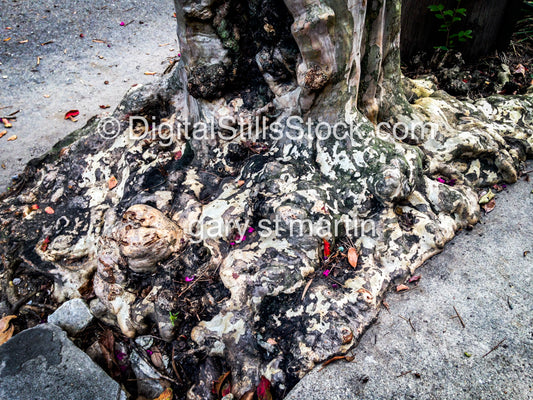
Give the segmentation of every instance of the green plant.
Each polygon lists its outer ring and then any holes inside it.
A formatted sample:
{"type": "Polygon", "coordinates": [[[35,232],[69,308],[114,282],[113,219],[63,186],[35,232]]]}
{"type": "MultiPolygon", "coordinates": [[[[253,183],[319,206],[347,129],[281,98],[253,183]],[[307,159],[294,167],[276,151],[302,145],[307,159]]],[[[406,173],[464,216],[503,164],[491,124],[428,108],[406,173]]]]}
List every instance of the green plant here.
{"type": "Polygon", "coordinates": [[[174,327],[176,322],[178,318],[179,312],[175,314],[173,314],[170,310],[169,312],[169,318],[172,325],[174,327]]]}
{"type": "Polygon", "coordinates": [[[524,42],[533,42],[533,1],[524,1],[522,6],[521,13],[522,18],[516,23],[514,42],[516,44],[524,42]]]}
{"type": "Polygon", "coordinates": [[[465,17],[467,12],[466,8],[461,8],[461,0],[456,0],[457,3],[455,8],[447,9],[445,8],[444,4],[436,4],[428,6],[429,10],[434,13],[435,17],[441,21],[439,32],[446,32],[446,41],[444,45],[435,47],[436,49],[449,50],[455,47],[456,41],[460,42],[464,42],[468,39],[472,39],[472,30],[462,30],[454,33],[455,26],[465,17]]]}

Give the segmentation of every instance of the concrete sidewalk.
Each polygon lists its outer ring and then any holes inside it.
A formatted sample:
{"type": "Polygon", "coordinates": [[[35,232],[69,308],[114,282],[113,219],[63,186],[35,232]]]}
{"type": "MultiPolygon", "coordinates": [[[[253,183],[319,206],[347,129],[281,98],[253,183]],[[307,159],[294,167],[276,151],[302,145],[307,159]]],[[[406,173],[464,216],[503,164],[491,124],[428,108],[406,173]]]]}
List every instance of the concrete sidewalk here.
{"type": "MultiPolygon", "coordinates": [[[[520,400],[533,399],[533,206],[533,183],[522,180],[496,196],[497,207],[469,232],[463,232],[447,245],[443,253],[433,258],[417,271],[422,280],[411,291],[398,293],[390,291],[386,300],[390,306],[390,311],[382,310],[376,323],[364,335],[353,353],[355,360],[349,363],[342,361],[329,365],[320,372],[320,366],[310,373],[295,387],[286,400],[419,399],[515,399],[520,400]],[[456,316],[454,306],[464,322],[465,328],[456,316]]],[[[528,170],[533,169],[533,163],[529,163],[528,170]]]]}
{"type": "MultiPolygon", "coordinates": [[[[32,1],[0,0],[0,117],[20,110],[12,127],[0,141],[0,192],[4,191],[10,182],[12,176],[22,171],[27,161],[46,152],[59,140],[74,130],[82,127],[90,117],[107,112],[111,112],[132,85],[150,82],[158,78],[144,72],[162,73],[168,64],[168,59],[178,55],[173,1],[148,2],[143,0],[93,1],[70,0],[62,2],[50,0],[32,1]],[[72,109],[80,110],[77,123],[64,119],[65,113],[72,109]],[[18,140],[7,142],[8,136],[16,135],[18,140]],[[101,106],[111,105],[109,109],[101,110],[101,106]]],[[[0,123],[0,132],[4,129],[0,123]]]]}

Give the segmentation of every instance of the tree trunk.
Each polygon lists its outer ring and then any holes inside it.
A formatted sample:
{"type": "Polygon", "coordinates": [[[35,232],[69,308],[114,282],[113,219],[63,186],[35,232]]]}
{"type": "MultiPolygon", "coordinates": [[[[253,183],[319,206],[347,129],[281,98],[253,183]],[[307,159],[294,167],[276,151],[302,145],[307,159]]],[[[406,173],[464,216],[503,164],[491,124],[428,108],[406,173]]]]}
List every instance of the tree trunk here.
{"type": "MultiPolygon", "coordinates": [[[[467,9],[466,18],[453,26],[454,32],[471,29],[473,38],[463,43],[458,43],[457,49],[461,52],[466,59],[474,61],[488,55],[495,50],[505,49],[508,44],[520,15],[520,11],[522,7],[522,0],[463,0],[460,6],[467,9]]],[[[402,20],[402,43],[401,47],[402,59],[407,62],[420,51],[432,52],[435,46],[443,46],[446,41],[446,33],[438,32],[440,22],[428,8],[428,4],[443,4],[448,9],[454,9],[457,5],[457,0],[446,0],[422,3],[418,0],[402,0],[403,13],[402,20]]]]}
{"type": "Polygon", "coordinates": [[[515,181],[520,161],[532,155],[531,97],[486,99],[474,104],[460,102],[434,88],[429,82],[402,80],[400,69],[400,1],[236,0],[218,1],[176,1],[181,59],[156,85],[133,88],[112,115],[116,120],[94,119],[43,158],[31,162],[21,180],[4,196],[1,250],[6,254],[6,270],[18,265],[55,276],[57,298],[73,297],[95,270],[94,289],[98,298],[90,305],[104,319],[114,318],[125,336],[133,337],[157,328],[164,340],[182,340],[175,362],[184,366],[189,399],[210,399],[212,381],[231,369],[234,394],[239,396],[256,386],[264,374],[280,396],[316,364],[350,349],[375,317],[385,290],[411,273],[462,229],[478,221],[479,209],[475,187],[515,181]],[[131,116],[143,116],[153,124],[151,130],[127,124],[131,116]],[[359,254],[358,264],[350,265],[344,255],[350,246],[359,254]],[[35,202],[53,207],[54,214],[30,209],[35,202]],[[328,126],[356,127],[328,136],[328,126]],[[415,129],[428,121],[435,129],[415,129]]]}

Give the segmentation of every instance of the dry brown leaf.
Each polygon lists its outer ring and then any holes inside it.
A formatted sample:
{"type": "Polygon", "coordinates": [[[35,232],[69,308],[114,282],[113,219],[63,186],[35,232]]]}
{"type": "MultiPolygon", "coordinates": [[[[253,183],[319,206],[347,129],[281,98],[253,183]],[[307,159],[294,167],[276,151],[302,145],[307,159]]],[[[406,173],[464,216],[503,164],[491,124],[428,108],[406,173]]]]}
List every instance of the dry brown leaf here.
{"type": "Polygon", "coordinates": [[[171,388],[166,388],[155,400],[172,400],[173,398],[173,392],[171,388]]]}
{"type": "Polygon", "coordinates": [[[144,75],[148,75],[152,76],[157,74],[157,72],[150,72],[148,71],[144,73],[144,75]]]}
{"type": "Polygon", "coordinates": [[[1,138],[5,135],[7,134],[7,130],[4,130],[0,132],[0,138],[1,138]]]}
{"type": "Polygon", "coordinates": [[[352,342],[354,335],[352,330],[348,330],[345,332],[348,332],[343,335],[342,345],[347,344],[352,342]]]}
{"type": "Polygon", "coordinates": [[[214,391],[216,395],[220,398],[224,397],[225,394],[228,394],[231,390],[231,383],[229,379],[231,373],[232,372],[228,371],[220,377],[219,378],[218,380],[214,382],[214,391]],[[228,391],[229,388],[229,392],[228,391]]]}
{"type": "Polygon", "coordinates": [[[161,370],[164,368],[164,364],[161,352],[158,347],[152,347],[151,349],[152,353],[150,357],[152,363],[157,369],[161,370]]]}
{"type": "Polygon", "coordinates": [[[247,392],[239,399],[242,400],[253,400],[254,396],[254,392],[255,391],[251,390],[247,392]]]}
{"type": "Polygon", "coordinates": [[[8,315],[1,319],[0,320],[0,346],[4,344],[6,342],[13,336],[14,330],[14,326],[10,324],[10,320],[17,318],[15,315],[8,315]]]}
{"type": "Polygon", "coordinates": [[[274,28],[271,24],[265,23],[264,26],[264,30],[268,33],[275,33],[275,29],[274,28]]]}
{"type": "Polygon", "coordinates": [[[10,137],[6,140],[9,141],[13,141],[17,140],[18,136],[17,138],[17,135],[14,135],[10,137]]]}
{"type": "Polygon", "coordinates": [[[350,265],[354,268],[358,267],[357,266],[358,258],[359,256],[355,248],[354,249],[353,247],[348,250],[348,261],[350,265]]]}
{"type": "Polygon", "coordinates": [[[399,292],[409,290],[409,287],[403,284],[401,284],[396,287],[396,291],[399,292]]]}
{"type": "Polygon", "coordinates": [[[110,191],[111,190],[117,186],[118,182],[115,176],[113,176],[109,179],[108,183],[108,187],[110,191]]]}
{"type": "Polygon", "coordinates": [[[12,126],[12,125],[9,121],[8,119],[4,118],[1,119],[1,120],[4,125],[5,128],[11,128],[12,126]]]}
{"type": "Polygon", "coordinates": [[[486,213],[489,213],[494,210],[496,206],[496,202],[495,199],[492,199],[486,204],[482,206],[486,213]]]}

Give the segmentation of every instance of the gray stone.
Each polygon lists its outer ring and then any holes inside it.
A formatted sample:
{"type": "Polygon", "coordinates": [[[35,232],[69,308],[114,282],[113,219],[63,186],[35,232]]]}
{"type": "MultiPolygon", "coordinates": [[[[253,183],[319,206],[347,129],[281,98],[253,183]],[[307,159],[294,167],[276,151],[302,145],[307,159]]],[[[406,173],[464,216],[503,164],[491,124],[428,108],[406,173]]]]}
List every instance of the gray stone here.
{"type": "Polygon", "coordinates": [[[0,399],[33,400],[111,400],[126,399],[126,395],[121,389],[118,383],[113,380],[82,351],[69,340],[65,332],[55,325],[45,324],[20,332],[0,347],[0,399]]]}
{"type": "Polygon", "coordinates": [[[90,324],[93,319],[93,315],[86,304],[82,299],[73,299],[66,302],[62,305],[52,314],[48,318],[49,323],[59,326],[70,334],[74,335],[81,332],[90,324]]]}
{"type": "Polygon", "coordinates": [[[131,366],[137,379],[137,384],[138,394],[147,398],[157,398],[164,390],[163,386],[160,384],[159,380],[161,376],[152,366],[143,359],[137,351],[131,351],[130,358],[131,366]]]}

